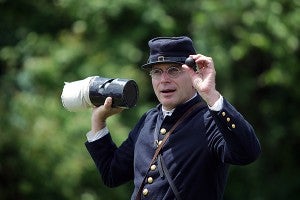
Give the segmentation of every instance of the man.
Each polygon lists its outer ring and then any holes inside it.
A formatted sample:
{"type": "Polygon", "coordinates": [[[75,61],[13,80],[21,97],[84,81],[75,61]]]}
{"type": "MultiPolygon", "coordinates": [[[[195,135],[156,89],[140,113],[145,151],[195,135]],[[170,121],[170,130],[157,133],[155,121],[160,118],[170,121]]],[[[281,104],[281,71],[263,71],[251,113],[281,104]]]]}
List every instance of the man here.
{"type": "Polygon", "coordinates": [[[216,74],[212,58],[196,53],[191,38],[184,37],[163,37],[155,38],[149,41],[150,53],[148,62],[141,67],[150,71],[154,91],[160,104],[143,115],[129,135],[119,148],[113,142],[105,123],[106,118],[123,110],[119,108],[112,108],[112,99],[108,97],[103,106],[93,109],[91,131],[87,134],[88,140],[86,146],[102,176],[104,183],[110,187],[114,187],[129,181],[133,179],[135,187],[131,199],[145,199],[168,200],[172,199],[195,200],[217,200],[222,199],[227,177],[229,164],[240,165],[248,164],[256,160],[261,151],[259,142],[252,127],[242,116],[215,88],[215,78],[216,74]],[[189,57],[193,58],[198,67],[197,72],[183,63],[189,57]],[[151,164],[153,156],[158,148],[161,149],[151,164]],[[174,129],[173,127],[180,118],[181,120],[174,129]],[[197,108],[193,106],[201,103],[197,108]],[[169,130],[173,133],[168,135],[169,130]]]}

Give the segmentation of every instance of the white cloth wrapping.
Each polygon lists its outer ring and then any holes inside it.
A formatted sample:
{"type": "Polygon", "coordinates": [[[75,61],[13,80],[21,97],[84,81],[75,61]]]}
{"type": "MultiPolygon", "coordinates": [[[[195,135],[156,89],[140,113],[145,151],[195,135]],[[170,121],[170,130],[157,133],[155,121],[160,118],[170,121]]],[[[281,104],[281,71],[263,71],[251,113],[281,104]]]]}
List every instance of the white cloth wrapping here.
{"type": "Polygon", "coordinates": [[[92,106],[93,105],[90,100],[89,95],[89,85],[91,81],[91,80],[95,78],[95,76],[91,76],[93,77],[89,77],[82,80],[71,82],[65,82],[61,97],[62,103],[65,108],[70,111],[78,111],[92,106]]]}

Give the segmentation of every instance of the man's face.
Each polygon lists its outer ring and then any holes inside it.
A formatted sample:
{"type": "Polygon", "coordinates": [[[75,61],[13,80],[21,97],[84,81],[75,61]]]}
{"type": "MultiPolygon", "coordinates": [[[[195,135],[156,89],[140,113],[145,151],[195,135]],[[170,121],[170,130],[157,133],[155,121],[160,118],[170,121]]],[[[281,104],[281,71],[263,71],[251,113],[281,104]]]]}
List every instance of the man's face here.
{"type": "Polygon", "coordinates": [[[170,110],[174,108],[178,105],[183,103],[190,99],[194,95],[196,91],[193,87],[192,82],[190,78],[188,73],[184,71],[180,64],[158,64],[153,66],[150,73],[152,78],[152,83],[154,91],[159,101],[163,106],[165,110],[170,110]]]}

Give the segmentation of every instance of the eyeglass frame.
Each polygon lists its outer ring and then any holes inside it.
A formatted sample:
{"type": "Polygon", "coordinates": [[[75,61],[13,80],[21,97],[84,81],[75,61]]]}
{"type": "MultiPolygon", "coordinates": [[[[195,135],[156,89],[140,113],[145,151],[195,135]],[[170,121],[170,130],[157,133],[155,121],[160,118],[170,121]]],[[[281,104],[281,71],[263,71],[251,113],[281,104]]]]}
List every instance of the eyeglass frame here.
{"type": "Polygon", "coordinates": [[[161,70],[163,69],[157,68],[155,67],[150,70],[149,74],[152,78],[158,80],[156,79],[160,79],[163,73],[165,73],[169,76],[168,77],[173,79],[178,78],[181,73],[182,72],[184,71],[181,66],[177,65],[178,66],[174,65],[169,66],[166,70],[161,70]],[[169,69],[177,69],[175,74],[174,75],[170,73],[169,69]],[[157,71],[158,73],[158,71],[161,73],[154,75],[153,76],[153,71],[157,71]]]}

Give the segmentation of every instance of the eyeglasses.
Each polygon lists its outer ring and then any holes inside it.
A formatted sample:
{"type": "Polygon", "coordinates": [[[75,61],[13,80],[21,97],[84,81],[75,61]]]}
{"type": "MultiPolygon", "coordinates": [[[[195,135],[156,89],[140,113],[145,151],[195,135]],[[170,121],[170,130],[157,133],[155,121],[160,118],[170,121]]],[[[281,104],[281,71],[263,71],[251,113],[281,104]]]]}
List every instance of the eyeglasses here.
{"type": "Polygon", "coordinates": [[[171,78],[177,78],[183,70],[178,67],[173,66],[169,67],[166,71],[161,70],[163,69],[155,68],[150,71],[150,76],[154,79],[160,79],[163,73],[167,73],[167,75],[171,78]]]}

